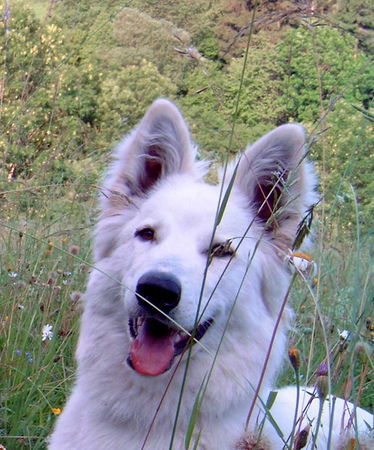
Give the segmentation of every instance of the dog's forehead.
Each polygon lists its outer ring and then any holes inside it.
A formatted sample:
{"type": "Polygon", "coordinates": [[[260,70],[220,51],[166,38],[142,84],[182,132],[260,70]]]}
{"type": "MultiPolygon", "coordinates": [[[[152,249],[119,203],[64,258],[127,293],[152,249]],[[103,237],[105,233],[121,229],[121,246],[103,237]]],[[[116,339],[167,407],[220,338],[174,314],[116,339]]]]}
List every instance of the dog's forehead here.
{"type": "MultiPolygon", "coordinates": [[[[184,226],[193,226],[195,230],[201,226],[208,227],[213,227],[225,193],[219,185],[213,185],[181,176],[182,177],[171,177],[154,190],[142,206],[142,214],[150,216],[156,219],[169,217],[173,222],[175,221],[184,226]]],[[[243,207],[243,200],[234,192],[232,192],[227,203],[225,203],[223,216],[220,227],[237,228],[239,222],[247,223],[248,217],[248,209],[243,207]]]]}
{"type": "Polygon", "coordinates": [[[214,217],[216,212],[219,199],[219,188],[216,186],[182,177],[173,177],[167,180],[154,190],[144,204],[144,209],[160,210],[163,214],[167,211],[172,212],[175,217],[178,214],[210,217],[214,217]]]}

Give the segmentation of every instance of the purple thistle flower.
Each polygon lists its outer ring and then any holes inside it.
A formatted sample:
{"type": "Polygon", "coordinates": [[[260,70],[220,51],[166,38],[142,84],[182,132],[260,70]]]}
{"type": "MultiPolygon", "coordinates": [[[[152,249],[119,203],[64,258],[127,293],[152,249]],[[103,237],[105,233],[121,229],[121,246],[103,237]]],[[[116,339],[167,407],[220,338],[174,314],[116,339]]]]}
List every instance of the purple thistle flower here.
{"type": "Polygon", "coordinates": [[[326,363],[321,363],[318,367],[316,372],[317,376],[327,376],[328,374],[328,367],[326,363]]]}

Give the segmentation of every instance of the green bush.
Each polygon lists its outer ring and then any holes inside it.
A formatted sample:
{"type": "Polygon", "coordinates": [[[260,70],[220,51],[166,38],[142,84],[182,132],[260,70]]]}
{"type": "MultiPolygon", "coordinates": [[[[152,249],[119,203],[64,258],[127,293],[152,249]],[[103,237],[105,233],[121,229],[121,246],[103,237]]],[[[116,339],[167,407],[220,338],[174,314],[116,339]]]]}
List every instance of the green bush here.
{"type": "Polygon", "coordinates": [[[277,55],[280,65],[280,71],[282,75],[280,90],[281,90],[281,99],[286,111],[285,120],[295,120],[306,123],[313,123],[325,112],[333,96],[343,95],[347,100],[365,105],[373,94],[374,88],[373,81],[369,82],[370,63],[364,54],[357,50],[355,39],[349,35],[328,26],[320,26],[316,23],[305,27],[301,27],[288,31],[284,39],[277,47],[277,55]]]}

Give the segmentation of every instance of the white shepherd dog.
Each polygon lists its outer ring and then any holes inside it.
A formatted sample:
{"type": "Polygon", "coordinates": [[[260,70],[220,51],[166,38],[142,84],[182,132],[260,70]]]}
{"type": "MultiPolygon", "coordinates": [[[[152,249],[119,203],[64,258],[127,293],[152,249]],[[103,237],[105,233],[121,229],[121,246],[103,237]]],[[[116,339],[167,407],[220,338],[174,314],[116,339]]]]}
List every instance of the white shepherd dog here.
{"type": "Polygon", "coordinates": [[[50,449],[83,450],[132,450],[203,449],[208,450],[310,448],[318,441],[318,449],[341,448],[360,442],[361,448],[371,448],[369,431],[373,416],[351,404],[327,395],[321,420],[317,419],[320,400],[312,388],[301,390],[296,419],[296,387],[279,390],[274,403],[268,401],[286,353],[287,331],[292,314],[286,303],[292,276],[288,259],[299,224],[314,201],[315,178],[311,165],[305,161],[305,136],[302,126],[295,124],[284,125],[265,135],[222,173],[222,182],[214,186],[205,182],[206,164],[196,161],[196,150],[183,117],[174,104],[163,98],[153,103],[138,127],[119,144],[102,192],[102,213],[96,229],[95,246],[95,266],[88,284],[77,352],[78,372],[74,389],[50,439],[50,449]]]}

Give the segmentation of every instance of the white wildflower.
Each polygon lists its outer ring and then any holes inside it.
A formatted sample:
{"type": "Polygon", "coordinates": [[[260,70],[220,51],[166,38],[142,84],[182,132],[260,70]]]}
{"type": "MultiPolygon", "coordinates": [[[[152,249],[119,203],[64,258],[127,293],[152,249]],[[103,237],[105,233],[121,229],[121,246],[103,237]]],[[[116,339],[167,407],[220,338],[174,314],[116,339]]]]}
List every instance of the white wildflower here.
{"type": "Polygon", "coordinates": [[[298,271],[307,276],[311,274],[314,276],[317,271],[317,264],[313,260],[309,254],[302,252],[294,252],[289,255],[288,254],[287,259],[291,266],[295,267],[297,271],[298,271]]]}
{"type": "Polygon", "coordinates": [[[49,324],[47,324],[43,326],[42,333],[42,341],[51,340],[54,334],[52,330],[53,328],[53,326],[49,324]]]}
{"type": "Polygon", "coordinates": [[[306,272],[310,267],[311,266],[311,262],[303,258],[299,257],[293,257],[292,261],[295,267],[302,272],[306,272]]]}
{"type": "Polygon", "coordinates": [[[339,336],[340,340],[345,341],[349,340],[351,332],[347,330],[344,330],[338,329],[339,336]]]}

